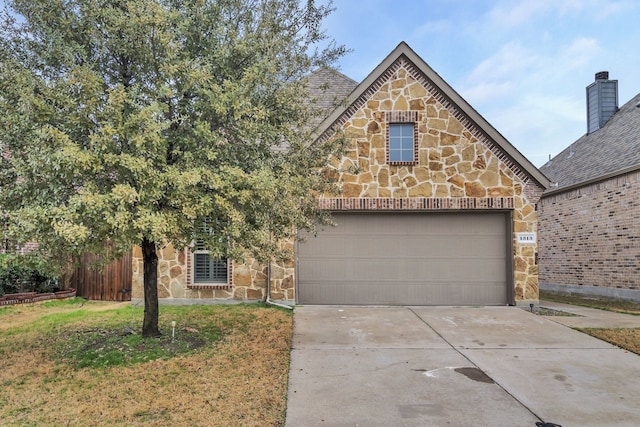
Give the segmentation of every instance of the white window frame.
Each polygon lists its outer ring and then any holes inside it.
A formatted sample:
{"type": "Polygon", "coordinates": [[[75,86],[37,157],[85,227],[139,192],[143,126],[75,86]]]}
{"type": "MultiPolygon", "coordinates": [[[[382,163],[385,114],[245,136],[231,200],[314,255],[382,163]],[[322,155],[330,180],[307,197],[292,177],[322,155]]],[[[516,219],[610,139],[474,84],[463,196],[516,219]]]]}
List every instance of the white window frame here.
{"type": "MultiPolygon", "coordinates": [[[[418,163],[419,152],[418,141],[418,111],[389,111],[385,113],[386,130],[385,128],[386,150],[386,162],[390,165],[417,165],[418,163]],[[412,160],[391,160],[391,128],[396,125],[407,126],[411,125],[413,131],[411,136],[412,144],[412,160]]],[[[408,139],[409,135],[402,134],[400,138],[408,139]]],[[[399,150],[403,151],[402,146],[399,150]]]]}

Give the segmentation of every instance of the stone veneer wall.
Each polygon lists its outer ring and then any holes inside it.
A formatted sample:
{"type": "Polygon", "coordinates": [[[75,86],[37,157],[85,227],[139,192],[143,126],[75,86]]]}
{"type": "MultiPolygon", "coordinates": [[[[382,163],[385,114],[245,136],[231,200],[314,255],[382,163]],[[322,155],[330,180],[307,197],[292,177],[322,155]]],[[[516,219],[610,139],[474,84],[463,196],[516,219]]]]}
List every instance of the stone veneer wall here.
{"type": "MultiPolygon", "coordinates": [[[[352,143],[343,158],[334,158],[325,175],[341,183],[342,193],[340,197],[327,196],[320,201],[322,208],[337,210],[480,210],[513,210],[513,232],[537,232],[537,220],[536,203],[544,190],[521,170],[479,129],[406,60],[395,63],[333,126],[334,131],[340,131],[352,143]],[[418,163],[414,165],[389,165],[386,160],[386,142],[385,133],[389,111],[409,111],[417,113],[418,139],[418,163]]],[[[513,235],[515,300],[522,302],[538,300],[538,267],[536,263],[536,245],[519,245],[513,235]]]]}
{"type": "MultiPolygon", "coordinates": [[[[206,299],[229,300],[262,300],[266,298],[267,268],[249,256],[241,263],[229,261],[229,283],[212,285],[202,284],[192,284],[191,275],[190,250],[177,251],[172,245],[168,245],[158,250],[158,295],[160,299],[206,299]]],[[[286,263],[273,262],[271,266],[271,293],[270,298],[276,300],[295,300],[294,273],[294,266],[292,262],[286,263]]],[[[132,299],[144,299],[143,282],[143,261],[140,247],[134,247],[132,257],[132,272],[133,276],[132,291],[132,299]]]]}
{"type": "MultiPolygon", "coordinates": [[[[540,283],[546,285],[557,285],[558,289],[571,286],[640,290],[640,170],[568,191],[550,195],[542,198],[539,203],[540,231],[540,283]]],[[[602,295],[609,294],[603,291],[602,295]]]]}
{"type": "MultiPolygon", "coordinates": [[[[412,210],[416,211],[477,210],[505,210],[513,212],[513,232],[537,232],[537,214],[535,206],[543,190],[424,76],[402,56],[358,99],[346,111],[320,139],[319,144],[339,131],[349,139],[350,146],[343,158],[332,158],[332,166],[323,172],[339,182],[342,190],[340,197],[320,197],[320,208],[335,210],[412,210]],[[418,163],[414,165],[387,165],[385,132],[388,117],[411,111],[410,117],[417,117],[418,163]]],[[[266,269],[250,258],[244,264],[234,264],[231,285],[217,289],[205,286],[196,288],[187,284],[187,254],[167,248],[160,251],[159,278],[159,298],[263,299],[266,286],[266,269]]],[[[536,263],[537,245],[519,245],[513,236],[514,295],[517,302],[538,301],[538,267],[536,263]]],[[[272,266],[272,299],[295,301],[294,264],[272,266]]],[[[142,298],[142,264],[139,247],[133,253],[133,298],[142,298]]]]}

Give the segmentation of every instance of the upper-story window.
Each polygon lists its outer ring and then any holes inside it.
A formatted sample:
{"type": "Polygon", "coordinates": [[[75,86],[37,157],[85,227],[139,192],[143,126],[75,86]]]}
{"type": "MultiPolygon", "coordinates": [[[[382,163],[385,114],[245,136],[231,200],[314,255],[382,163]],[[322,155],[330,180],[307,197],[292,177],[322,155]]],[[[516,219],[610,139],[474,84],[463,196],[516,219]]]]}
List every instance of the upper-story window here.
{"type": "Polygon", "coordinates": [[[389,162],[414,162],[414,123],[391,123],[389,126],[389,162]]]}
{"type": "Polygon", "coordinates": [[[386,129],[386,159],[389,164],[402,165],[410,165],[417,164],[418,158],[417,128],[416,123],[418,115],[416,111],[400,111],[398,112],[387,112],[386,117],[387,124],[386,129]]]}

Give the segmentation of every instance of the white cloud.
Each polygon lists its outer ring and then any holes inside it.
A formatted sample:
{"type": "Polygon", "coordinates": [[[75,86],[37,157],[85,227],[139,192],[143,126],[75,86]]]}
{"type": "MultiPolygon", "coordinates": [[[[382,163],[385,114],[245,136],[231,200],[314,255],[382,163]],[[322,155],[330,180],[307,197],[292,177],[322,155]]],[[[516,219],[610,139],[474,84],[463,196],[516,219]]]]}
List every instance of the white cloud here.
{"type": "Polygon", "coordinates": [[[608,1],[600,2],[598,9],[597,19],[602,20],[606,19],[614,15],[630,12],[637,7],[637,2],[631,1],[622,1],[616,2],[608,1]]]}
{"type": "Polygon", "coordinates": [[[502,27],[514,28],[529,22],[538,16],[546,12],[551,7],[552,3],[547,0],[524,0],[519,2],[514,2],[510,1],[496,6],[488,12],[489,21],[491,25],[502,27]]]}
{"type": "Polygon", "coordinates": [[[552,3],[558,10],[561,15],[569,17],[572,14],[581,13],[585,13],[592,17],[593,20],[599,21],[607,19],[615,15],[630,12],[637,7],[637,3],[633,0],[623,0],[619,1],[605,0],[564,0],[552,3]]]}
{"type": "Polygon", "coordinates": [[[573,40],[571,44],[567,48],[560,52],[560,58],[557,59],[565,58],[569,60],[566,63],[568,69],[573,70],[583,66],[600,53],[601,49],[598,40],[594,38],[581,37],[573,40]]]}
{"type": "Polygon", "coordinates": [[[620,103],[624,103],[640,91],[640,82],[637,77],[640,66],[640,56],[635,54],[640,43],[640,27],[636,24],[640,11],[640,0],[502,0],[465,2],[461,8],[458,3],[431,0],[403,2],[421,13],[410,13],[398,7],[404,0],[389,1],[375,0],[369,14],[361,15],[352,0],[337,0],[337,7],[345,13],[334,28],[355,51],[341,62],[346,74],[360,80],[368,73],[403,39],[482,115],[526,156],[538,166],[547,161],[548,155],[557,153],[584,134],[586,127],[585,87],[593,81],[595,71],[608,70],[612,79],[619,79],[620,103]]]}
{"type": "Polygon", "coordinates": [[[468,80],[472,82],[480,82],[488,79],[495,80],[508,78],[516,74],[520,74],[536,62],[536,55],[521,44],[517,42],[509,42],[493,55],[484,60],[473,69],[469,75],[468,80]]]}
{"type": "Polygon", "coordinates": [[[468,88],[461,89],[461,96],[472,105],[479,104],[507,96],[513,92],[514,86],[511,82],[483,82],[474,85],[468,88]]]}
{"type": "Polygon", "coordinates": [[[467,76],[463,82],[461,91],[466,95],[471,103],[482,103],[506,97],[514,99],[524,97],[533,92],[539,92],[544,84],[549,88],[560,87],[565,79],[574,79],[577,71],[585,68],[601,51],[598,41],[591,38],[578,38],[571,41],[568,45],[558,46],[556,51],[534,50],[534,47],[528,47],[516,42],[509,42],[493,55],[481,61],[467,76]]]}
{"type": "Polygon", "coordinates": [[[612,16],[632,12],[638,5],[632,0],[613,1],[609,0],[522,0],[518,2],[508,1],[500,3],[491,9],[486,15],[489,25],[496,28],[515,29],[526,24],[534,24],[539,21],[545,16],[550,15],[549,19],[554,16],[569,20],[577,20],[577,15],[584,14],[594,21],[602,21],[612,16]]]}
{"type": "Polygon", "coordinates": [[[570,98],[550,94],[549,96],[540,95],[525,99],[518,104],[488,111],[485,116],[504,136],[536,166],[540,166],[548,161],[550,155],[555,155],[584,133],[585,112],[584,100],[578,97],[570,98]]]}
{"type": "Polygon", "coordinates": [[[440,34],[448,32],[453,29],[453,23],[448,20],[438,20],[436,21],[429,21],[422,24],[416,28],[413,32],[413,36],[423,36],[429,34],[440,34]]]}
{"type": "Polygon", "coordinates": [[[564,44],[542,49],[538,46],[526,46],[519,42],[511,41],[473,68],[463,82],[460,93],[472,105],[530,160],[539,167],[546,162],[549,154],[557,153],[584,133],[585,114],[584,88],[590,81],[576,81],[576,76],[583,72],[601,52],[599,42],[594,38],[578,37],[564,44]]]}

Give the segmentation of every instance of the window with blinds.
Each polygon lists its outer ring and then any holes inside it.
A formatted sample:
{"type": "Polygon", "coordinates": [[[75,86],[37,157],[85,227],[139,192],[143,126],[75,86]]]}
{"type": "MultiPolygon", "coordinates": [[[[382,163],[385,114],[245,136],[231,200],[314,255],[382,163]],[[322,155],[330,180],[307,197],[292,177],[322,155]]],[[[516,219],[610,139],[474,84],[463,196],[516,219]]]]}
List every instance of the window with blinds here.
{"type": "MultiPolygon", "coordinates": [[[[218,258],[210,256],[210,254],[205,248],[203,240],[196,240],[193,252],[193,284],[228,283],[228,260],[223,257],[218,258]]],[[[205,219],[201,225],[202,229],[205,233],[213,233],[213,229],[208,219],[205,219]]]]}
{"type": "Polygon", "coordinates": [[[207,252],[198,252],[193,255],[194,259],[193,263],[194,279],[194,283],[227,283],[227,271],[228,273],[227,259],[216,259],[212,257],[211,258],[207,252]]]}

